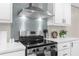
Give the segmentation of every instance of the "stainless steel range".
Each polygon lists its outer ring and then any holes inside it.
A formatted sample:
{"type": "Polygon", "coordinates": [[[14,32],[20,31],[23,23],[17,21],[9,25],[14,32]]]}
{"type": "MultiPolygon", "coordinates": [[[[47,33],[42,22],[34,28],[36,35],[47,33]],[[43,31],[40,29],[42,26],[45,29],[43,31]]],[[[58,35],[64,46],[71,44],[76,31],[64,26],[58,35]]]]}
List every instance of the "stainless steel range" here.
{"type": "Polygon", "coordinates": [[[47,40],[46,39],[48,33],[47,26],[47,22],[48,18],[50,18],[52,16],[51,13],[48,12],[48,11],[41,9],[37,7],[32,6],[31,2],[29,5],[29,7],[25,8],[22,9],[18,14],[17,18],[18,18],[16,22],[18,24],[16,26],[18,27],[19,39],[20,42],[26,47],[25,51],[25,55],[27,56],[30,55],[34,55],[32,54],[39,56],[51,55],[53,55],[51,56],[56,55],[56,50],[53,48],[56,48],[56,42],[52,42],[47,40]]]}
{"type": "Polygon", "coordinates": [[[57,56],[57,53],[56,48],[57,50],[56,46],[56,42],[47,41],[46,39],[46,42],[43,42],[39,44],[33,45],[27,45],[27,47],[26,52],[25,52],[27,56],[57,56]]]}
{"type": "Polygon", "coordinates": [[[57,50],[56,44],[57,46],[57,43],[52,41],[46,40],[46,36],[45,38],[46,34],[46,31],[45,33],[46,30],[44,32],[45,35],[43,36],[41,35],[37,35],[32,31],[30,35],[28,36],[20,36],[19,39],[22,44],[26,47],[25,52],[25,56],[27,56],[31,55],[32,57],[32,55],[41,56],[57,56],[57,52],[56,48],[57,50]],[[31,36],[31,34],[32,34],[32,35],[31,36]]]}
{"type": "MultiPolygon", "coordinates": [[[[20,37],[20,41],[22,44],[24,44],[25,47],[27,48],[25,49],[25,56],[29,56],[30,54],[31,56],[34,55],[34,56],[57,56],[57,50],[56,50],[57,48],[56,45],[58,44],[56,42],[52,42],[53,41],[45,40],[43,37],[40,36],[36,38],[31,38],[31,40],[29,40],[30,39],[30,37],[28,38],[27,37],[20,37]],[[38,39],[37,39],[38,38],[38,39]],[[35,40],[34,39],[35,39],[35,40]],[[24,41],[23,41],[24,40],[24,41]],[[29,40],[29,41],[28,40],[29,40]]],[[[35,36],[32,36],[35,37],[35,36]]]]}

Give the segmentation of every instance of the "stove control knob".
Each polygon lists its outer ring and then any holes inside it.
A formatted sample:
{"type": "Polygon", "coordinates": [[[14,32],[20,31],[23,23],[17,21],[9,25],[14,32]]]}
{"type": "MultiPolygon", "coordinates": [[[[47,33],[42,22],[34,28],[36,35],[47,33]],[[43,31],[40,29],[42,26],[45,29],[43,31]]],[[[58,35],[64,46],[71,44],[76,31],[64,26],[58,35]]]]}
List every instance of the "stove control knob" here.
{"type": "Polygon", "coordinates": [[[44,47],[44,50],[48,49],[46,48],[48,47],[44,47]]]}
{"type": "Polygon", "coordinates": [[[39,49],[36,49],[36,51],[39,51],[39,49]]]}
{"type": "Polygon", "coordinates": [[[32,52],[35,52],[35,49],[33,49],[32,52]]]}
{"type": "Polygon", "coordinates": [[[55,46],[51,46],[51,48],[55,48],[55,46]]]}

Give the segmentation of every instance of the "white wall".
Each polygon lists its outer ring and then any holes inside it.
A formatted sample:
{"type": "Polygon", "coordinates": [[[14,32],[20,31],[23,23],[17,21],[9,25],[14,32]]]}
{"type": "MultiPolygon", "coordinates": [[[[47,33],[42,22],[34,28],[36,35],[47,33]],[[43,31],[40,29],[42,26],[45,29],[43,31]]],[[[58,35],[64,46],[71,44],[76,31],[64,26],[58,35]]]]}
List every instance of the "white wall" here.
{"type": "Polygon", "coordinates": [[[72,5],[71,12],[72,25],[66,29],[69,31],[70,35],[70,36],[75,37],[79,37],[79,8],[73,7],[72,5]]]}

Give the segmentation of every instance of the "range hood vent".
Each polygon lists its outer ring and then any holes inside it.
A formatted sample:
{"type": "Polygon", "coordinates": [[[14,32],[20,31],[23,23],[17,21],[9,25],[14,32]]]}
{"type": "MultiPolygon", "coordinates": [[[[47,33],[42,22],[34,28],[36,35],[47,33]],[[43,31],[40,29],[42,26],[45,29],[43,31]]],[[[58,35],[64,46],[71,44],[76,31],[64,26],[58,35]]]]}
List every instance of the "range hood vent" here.
{"type": "Polygon", "coordinates": [[[25,8],[22,9],[18,14],[18,16],[24,16],[32,18],[39,18],[37,17],[44,18],[48,18],[52,16],[52,14],[47,11],[44,10],[40,8],[33,6],[32,7],[32,3],[29,3],[29,7],[25,8]]]}

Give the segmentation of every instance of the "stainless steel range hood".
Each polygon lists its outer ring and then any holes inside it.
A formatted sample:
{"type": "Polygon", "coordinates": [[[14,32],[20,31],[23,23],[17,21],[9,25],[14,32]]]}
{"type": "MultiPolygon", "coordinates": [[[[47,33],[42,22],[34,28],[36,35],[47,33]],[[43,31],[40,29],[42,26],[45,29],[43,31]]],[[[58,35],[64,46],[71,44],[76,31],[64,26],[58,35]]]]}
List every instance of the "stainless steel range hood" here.
{"type": "Polygon", "coordinates": [[[30,2],[29,7],[25,8],[22,9],[18,14],[18,16],[23,16],[23,15],[27,17],[28,17],[32,18],[30,17],[35,18],[39,18],[39,17],[43,18],[47,18],[53,15],[47,11],[37,7],[31,5],[33,4],[31,3],[30,2]]]}

